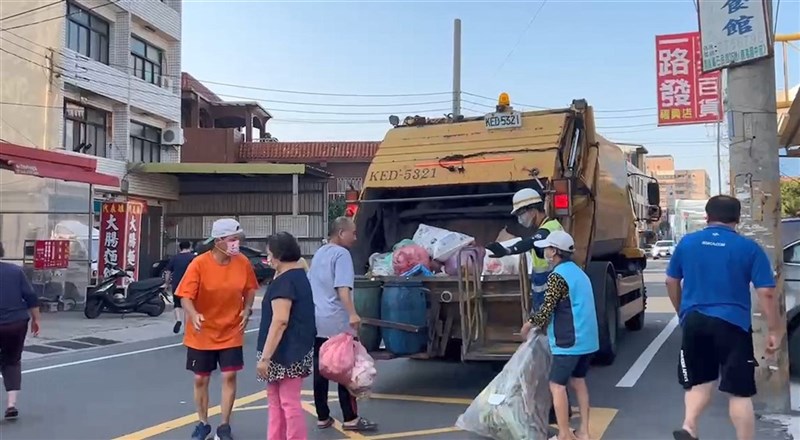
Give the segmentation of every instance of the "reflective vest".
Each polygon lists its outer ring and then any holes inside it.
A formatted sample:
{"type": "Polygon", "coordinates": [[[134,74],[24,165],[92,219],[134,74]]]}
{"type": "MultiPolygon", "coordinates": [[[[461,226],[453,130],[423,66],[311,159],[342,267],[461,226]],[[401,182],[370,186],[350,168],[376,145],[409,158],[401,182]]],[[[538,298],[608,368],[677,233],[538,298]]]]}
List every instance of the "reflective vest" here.
{"type": "MultiPolygon", "coordinates": [[[[549,265],[549,264],[545,258],[541,258],[536,255],[535,249],[531,249],[530,253],[532,260],[533,273],[532,274],[532,291],[533,295],[543,295],[546,288],[547,278],[551,271],[549,265]]],[[[546,229],[551,233],[558,230],[564,230],[557,220],[545,219],[539,229],[546,229]]]]}

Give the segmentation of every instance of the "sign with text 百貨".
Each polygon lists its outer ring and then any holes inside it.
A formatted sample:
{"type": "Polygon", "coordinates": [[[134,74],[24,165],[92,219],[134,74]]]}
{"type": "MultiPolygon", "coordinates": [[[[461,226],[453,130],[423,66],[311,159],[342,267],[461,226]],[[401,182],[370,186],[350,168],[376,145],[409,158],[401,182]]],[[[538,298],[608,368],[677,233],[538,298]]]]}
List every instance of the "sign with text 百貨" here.
{"type": "Polygon", "coordinates": [[[710,72],[749,63],[772,55],[772,49],[770,23],[765,0],[698,0],[698,11],[702,50],[702,72],[710,72]]]}

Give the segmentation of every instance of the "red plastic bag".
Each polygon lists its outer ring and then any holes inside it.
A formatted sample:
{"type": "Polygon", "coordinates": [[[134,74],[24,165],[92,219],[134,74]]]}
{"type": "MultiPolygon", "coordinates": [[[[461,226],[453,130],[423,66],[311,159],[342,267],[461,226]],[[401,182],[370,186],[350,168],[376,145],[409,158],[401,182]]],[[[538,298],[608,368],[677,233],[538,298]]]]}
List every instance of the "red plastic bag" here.
{"type": "Polygon", "coordinates": [[[350,383],[353,369],[356,363],[355,356],[355,344],[357,343],[352,335],[347,333],[342,333],[327,340],[320,348],[319,363],[320,374],[327,379],[346,386],[350,383]]]}
{"type": "Polygon", "coordinates": [[[420,264],[429,269],[431,260],[429,254],[422,246],[415,244],[411,244],[402,247],[393,252],[392,262],[394,273],[400,275],[420,264]]]}

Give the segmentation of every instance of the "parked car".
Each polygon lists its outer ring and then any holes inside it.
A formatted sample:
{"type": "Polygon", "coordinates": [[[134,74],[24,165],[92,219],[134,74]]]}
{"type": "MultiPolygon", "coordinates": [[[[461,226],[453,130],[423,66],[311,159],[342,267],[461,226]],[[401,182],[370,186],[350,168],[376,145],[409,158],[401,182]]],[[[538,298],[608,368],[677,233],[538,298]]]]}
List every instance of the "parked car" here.
{"type": "MultiPolygon", "coordinates": [[[[256,278],[260,284],[271,281],[274,276],[275,271],[270,265],[266,253],[248,246],[240,246],[240,252],[250,260],[256,275],[256,278]]],[[[169,258],[154,263],[151,270],[151,277],[163,277],[166,266],[168,264],[169,258]]],[[[198,244],[194,250],[195,255],[199,255],[211,249],[213,245],[208,245],[198,244]]]]}
{"type": "Polygon", "coordinates": [[[672,255],[675,248],[675,244],[673,240],[658,240],[653,246],[650,253],[652,258],[655,259],[664,258],[672,255]]]}
{"type": "Polygon", "coordinates": [[[800,218],[782,219],[781,226],[781,235],[783,251],[783,263],[785,300],[787,313],[787,333],[789,349],[789,357],[791,374],[800,378],[800,218]]]}

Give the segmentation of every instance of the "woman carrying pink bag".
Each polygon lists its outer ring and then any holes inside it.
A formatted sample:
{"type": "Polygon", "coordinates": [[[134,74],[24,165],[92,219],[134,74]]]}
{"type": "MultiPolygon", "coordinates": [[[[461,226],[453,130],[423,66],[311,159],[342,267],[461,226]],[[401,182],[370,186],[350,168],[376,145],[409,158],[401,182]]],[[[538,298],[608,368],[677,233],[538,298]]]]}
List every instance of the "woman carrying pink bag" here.
{"type": "Polygon", "coordinates": [[[270,237],[268,244],[268,255],[276,271],[275,277],[264,296],[262,303],[262,314],[257,345],[258,351],[257,375],[259,380],[268,382],[267,389],[269,422],[267,440],[308,440],[305,415],[301,401],[302,379],[312,374],[315,337],[316,333],[313,297],[310,285],[303,265],[300,261],[301,251],[295,238],[284,231],[270,237]]]}

